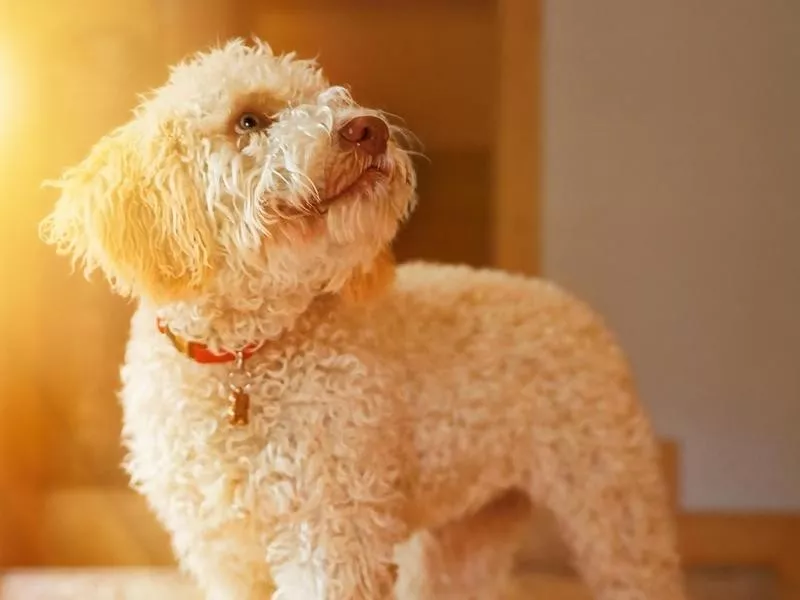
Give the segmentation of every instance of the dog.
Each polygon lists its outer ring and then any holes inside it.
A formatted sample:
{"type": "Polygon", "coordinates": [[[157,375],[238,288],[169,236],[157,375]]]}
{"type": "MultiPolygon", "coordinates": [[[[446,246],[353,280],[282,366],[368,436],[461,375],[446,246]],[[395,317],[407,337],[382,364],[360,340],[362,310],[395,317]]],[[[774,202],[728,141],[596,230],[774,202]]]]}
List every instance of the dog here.
{"type": "Polygon", "coordinates": [[[172,69],[166,84],[142,99],[131,119],[100,140],[82,162],[51,183],[61,194],[41,226],[42,238],[89,274],[99,269],[117,293],[138,300],[121,375],[125,469],[170,535],[177,560],[211,600],[284,600],[499,599],[534,505],[553,512],[584,581],[598,600],[680,600],[684,592],[673,524],[651,424],[638,401],[627,358],[599,314],[553,283],[494,270],[415,262],[396,267],[390,244],[417,201],[409,134],[379,111],[359,106],[344,87],[330,85],[316,62],[273,52],[265,41],[236,39],[192,55],[172,69]]]}

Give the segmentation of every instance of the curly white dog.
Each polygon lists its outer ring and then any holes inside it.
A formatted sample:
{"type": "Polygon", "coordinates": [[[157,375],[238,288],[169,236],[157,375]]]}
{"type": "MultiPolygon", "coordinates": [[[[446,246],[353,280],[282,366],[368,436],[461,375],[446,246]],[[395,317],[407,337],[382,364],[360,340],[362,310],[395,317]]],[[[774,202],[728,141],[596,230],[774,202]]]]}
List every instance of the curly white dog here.
{"type": "Polygon", "coordinates": [[[359,107],[342,87],[331,87],[313,62],[273,54],[267,45],[237,40],[193,57],[173,70],[167,84],[142,102],[133,119],[100,141],[85,160],[56,183],[62,195],[41,229],[45,239],[92,271],[99,267],[119,293],[139,298],[123,371],[124,441],[130,453],[126,468],[172,537],[178,559],[213,600],[281,600],[486,599],[499,597],[533,501],[553,510],[593,595],[604,600],[678,600],[684,596],[672,525],[651,428],[636,399],[626,359],[597,315],[554,285],[496,272],[415,263],[395,270],[388,247],[414,203],[415,176],[401,129],[391,126],[380,112],[359,107]]]}

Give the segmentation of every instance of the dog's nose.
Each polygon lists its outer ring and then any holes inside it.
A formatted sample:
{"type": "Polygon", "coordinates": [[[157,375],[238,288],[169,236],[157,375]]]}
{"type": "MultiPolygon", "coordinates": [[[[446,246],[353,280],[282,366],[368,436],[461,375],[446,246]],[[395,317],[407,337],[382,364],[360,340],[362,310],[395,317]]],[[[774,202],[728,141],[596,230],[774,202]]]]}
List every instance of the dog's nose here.
{"type": "Polygon", "coordinates": [[[389,130],[385,121],[377,116],[358,116],[345,123],[339,130],[339,136],[344,142],[357,148],[371,156],[378,156],[386,152],[389,138],[389,130]]]}

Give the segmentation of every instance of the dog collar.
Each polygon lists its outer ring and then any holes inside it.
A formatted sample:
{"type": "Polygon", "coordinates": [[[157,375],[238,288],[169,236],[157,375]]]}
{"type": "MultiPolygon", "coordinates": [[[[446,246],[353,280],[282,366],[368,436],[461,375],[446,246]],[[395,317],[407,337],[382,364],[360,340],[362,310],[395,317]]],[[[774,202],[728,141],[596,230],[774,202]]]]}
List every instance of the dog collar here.
{"type": "Polygon", "coordinates": [[[169,328],[161,319],[157,319],[157,324],[158,330],[168,338],[176,349],[182,354],[201,364],[219,364],[240,361],[250,358],[254,354],[263,346],[263,343],[256,343],[250,344],[239,351],[225,351],[218,353],[211,350],[204,344],[187,340],[175,334],[169,328]]]}

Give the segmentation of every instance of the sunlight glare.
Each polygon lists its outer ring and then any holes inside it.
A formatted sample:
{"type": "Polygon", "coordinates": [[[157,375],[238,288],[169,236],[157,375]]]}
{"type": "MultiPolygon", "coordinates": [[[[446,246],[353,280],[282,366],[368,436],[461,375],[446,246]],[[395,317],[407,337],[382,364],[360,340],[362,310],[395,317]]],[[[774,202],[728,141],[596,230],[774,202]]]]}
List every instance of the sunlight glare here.
{"type": "Polygon", "coordinates": [[[10,66],[7,57],[0,54],[0,145],[2,145],[11,130],[13,109],[15,92],[15,87],[10,66]]]}

